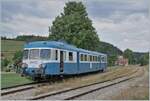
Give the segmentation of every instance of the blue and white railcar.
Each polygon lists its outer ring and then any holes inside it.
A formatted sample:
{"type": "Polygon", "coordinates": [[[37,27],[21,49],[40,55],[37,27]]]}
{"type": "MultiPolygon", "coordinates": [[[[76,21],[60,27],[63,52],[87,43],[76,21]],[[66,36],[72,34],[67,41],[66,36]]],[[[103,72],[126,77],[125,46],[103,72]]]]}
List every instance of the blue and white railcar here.
{"type": "Polygon", "coordinates": [[[23,67],[23,74],[34,77],[43,77],[57,75],[71,75],[84,73],[97,71],[104,70],[106,69],[107,65],[107,55],[98,52],[90,51],[78,48],[76,48],[76,47],[63,42],[51,41],[39,41],[35,42],[32,42],[25,44],[24,48],[23,61],[22,69],[23,67]]]}

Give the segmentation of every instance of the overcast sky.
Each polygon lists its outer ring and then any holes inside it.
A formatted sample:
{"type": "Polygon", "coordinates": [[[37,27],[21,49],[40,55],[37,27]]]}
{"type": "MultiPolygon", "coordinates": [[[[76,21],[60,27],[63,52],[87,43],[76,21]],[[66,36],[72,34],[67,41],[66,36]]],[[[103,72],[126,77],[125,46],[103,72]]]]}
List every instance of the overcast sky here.
{"type": "MultiPolygon", "coordinates": [[[[144,52],[149,51],[150,47],[150,29],[149,12],[149,8],[150,4],[149,0],[84,0],[83,3],[86,7],[88,14],[89,18],[92,20],[93,24],[101,41],[109,42],[110,43],[116,46],[122,50],[124,50],[128,48],[132,49],[133,51],[144,52]]],[[[1,0],[1,31],[0,33],[2,36],[15,37],[18,35],[31,35],[31,34],[35,35],[48,36],[48,26],[51,26],[56,16],[63,12],[63,8],[68,0],[1,0]]]]}

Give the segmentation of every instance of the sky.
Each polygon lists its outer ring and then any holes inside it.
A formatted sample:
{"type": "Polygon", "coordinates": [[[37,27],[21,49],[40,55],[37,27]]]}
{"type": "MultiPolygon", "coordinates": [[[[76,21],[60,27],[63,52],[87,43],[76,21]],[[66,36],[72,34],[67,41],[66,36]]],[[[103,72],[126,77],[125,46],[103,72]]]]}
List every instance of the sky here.
{"type": "MultiPolygon", "coordinates": [[[[150,50],[150,23],[149,19],[150,7],[149,3],[150,4],[149,0],[75,0],[78,1],[82,1],[85,6],[88,13],[88,17],[92,20],[92,23],[95,28],[98,35],[101,41],[107,42],[110,43],[124,51],[124,50],[128,48],[134,51],[141,52],[146,52],[150,50]]],[[[33,35],[48,36],[48,27],[51,26],[53,21],[54,21],[56,16],[61,15],[59,14],[63,12],[63,9],[66,3],[72,0],[1,0],[1,23],[0,21],[1,28],[0,32],[1,36],[14,37],[18,35],[33,35]]]]}

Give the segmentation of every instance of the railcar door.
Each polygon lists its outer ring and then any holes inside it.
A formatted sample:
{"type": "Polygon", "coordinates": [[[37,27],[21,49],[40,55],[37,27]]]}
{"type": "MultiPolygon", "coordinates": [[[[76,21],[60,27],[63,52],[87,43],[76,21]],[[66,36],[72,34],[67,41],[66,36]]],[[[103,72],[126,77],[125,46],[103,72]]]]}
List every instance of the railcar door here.
{"type": "Polygon", "coordinates": [[[60,52],[60,72],[63,72],[64,68],[64,54],[63,53],[65,52],[61,51],[60,52]]]}

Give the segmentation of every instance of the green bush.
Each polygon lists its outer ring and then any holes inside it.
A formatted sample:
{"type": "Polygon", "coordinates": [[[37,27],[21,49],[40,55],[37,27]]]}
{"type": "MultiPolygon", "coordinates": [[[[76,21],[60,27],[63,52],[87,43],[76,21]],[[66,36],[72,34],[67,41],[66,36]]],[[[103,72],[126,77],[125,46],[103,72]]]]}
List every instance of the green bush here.
{"type": "Polygon", "coordinates": [[[2,59],[1,64],[2,69],[1,67],[2,71],[7,67],[10,62],[10,61],[5,58],[6,59],[2,59]]]}
{"type": "Polygon", "coordinates": [[[22,58],[23,56],[23,52],[21,51],[17,51],[14,55],[13,59],[14,63],[15,68],[14,66],[14,68],[16,72],[20,69],[18,68],[21,67],[22,58]]]}

